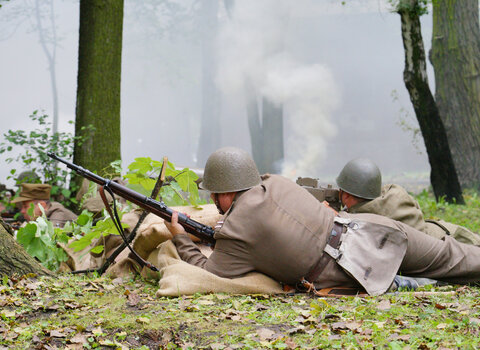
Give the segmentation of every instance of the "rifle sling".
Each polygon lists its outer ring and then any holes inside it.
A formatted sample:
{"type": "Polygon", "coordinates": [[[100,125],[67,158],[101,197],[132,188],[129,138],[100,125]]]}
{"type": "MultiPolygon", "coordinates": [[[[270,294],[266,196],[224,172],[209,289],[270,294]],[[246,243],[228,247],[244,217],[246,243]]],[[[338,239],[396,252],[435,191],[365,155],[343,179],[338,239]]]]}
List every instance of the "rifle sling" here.
{"type": "Polygon", "coordinates": [[[115,197],[113,191],[108,187],[109,181],[105,186],[101,186],[99,192],[106,209],[115,225],[116,228],[123,240],[125,244],[133,254],[135,258],[142,266],[146,266],[152,270],[158,272],[158,268],[138,255],[138,254],[130,245],[121,225],[121,222],[118,216],[115,201],[115,197]],[[113,204],[114,208],[113,213],[104,192],[105,188],[113,198],[113,204]]]}

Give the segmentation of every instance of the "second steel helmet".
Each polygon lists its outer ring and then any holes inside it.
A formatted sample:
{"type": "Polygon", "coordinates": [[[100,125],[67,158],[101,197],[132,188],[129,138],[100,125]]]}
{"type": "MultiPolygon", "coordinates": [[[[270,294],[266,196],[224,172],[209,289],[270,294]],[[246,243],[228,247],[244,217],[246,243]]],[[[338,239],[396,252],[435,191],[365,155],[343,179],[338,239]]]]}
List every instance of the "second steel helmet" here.
{"type": "Polygon", "coordinates": [[[261,183],[261,179],[257,168],[251,156],[245,151],[241,149],[233,147],[225,147],[218,150],[211,154],[206,162],[203,179],[199,186],[201,188],[214,193],[220,193],[235,192],[249,189],[261,183]]]}
{"type": "Polygon", "coordinates": [[[25,171],[24,171],[19,174],[16,179],[16,183],[19,187],[22,183],[40,183],[41,181],[40,177],[33,171],[29,170],[25,171]]]}
{"type": "Polygon", "coordinates": [[[373,199],[380,196],[382,183],[381,173],[377,165],[369,159],[365,158],[359,158],[349,161],[343,168],[336,180],[338,186],[342,190],[360,198],[373,199]]]}

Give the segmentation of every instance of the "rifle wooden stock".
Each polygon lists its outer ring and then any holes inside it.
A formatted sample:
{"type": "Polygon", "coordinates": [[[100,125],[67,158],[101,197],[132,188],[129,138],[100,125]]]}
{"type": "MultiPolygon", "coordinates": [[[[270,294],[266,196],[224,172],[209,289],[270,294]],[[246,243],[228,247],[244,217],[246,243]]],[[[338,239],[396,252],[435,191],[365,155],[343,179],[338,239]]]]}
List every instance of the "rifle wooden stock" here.
{"type": "MultiPolygon", "coordinates": [[[[173,211],[170,207],[166,206],[164,202],[155,200],[130,189],[113,181],[104,178],[84,168],[63,159],[52,153],[48,153],[48,156],[56,160],[65,164],[68,168],[73,170],[79,175],[102,186],[108,187],[117,195],[137,205],[145,210],[154,214],[170,222],[173,211]]],[[[215,243],[215,239],[213,238],[214,232],[213,228],[210,227],[191,219],[184,214],[178,212],[178,222],[184,227],[185,231],[199,238],[204,241],[211,243],[215,243]]]]}

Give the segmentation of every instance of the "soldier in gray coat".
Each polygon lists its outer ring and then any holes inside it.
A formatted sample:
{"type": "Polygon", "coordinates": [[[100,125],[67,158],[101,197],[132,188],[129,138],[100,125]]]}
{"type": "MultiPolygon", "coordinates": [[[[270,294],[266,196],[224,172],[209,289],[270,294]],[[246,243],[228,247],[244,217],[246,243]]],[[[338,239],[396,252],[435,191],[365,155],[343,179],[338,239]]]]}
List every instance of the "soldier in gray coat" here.
{"type": "Polygon", "coordinates": [[[209,258],[205,257],[178,222],[178,216],[173,214],[171,223],[167,223],[180,256],[183,260],[223,277],[233,278],[242,276],[252,271],[258,271],[288,285],[301,284],[318,288],[342,286],[363,288],[371,295],[384,293],[391,285],[397,273],[415,277],[426,277],[453,283],[467,283],[480,281],[480,248],[460,243],[448,237],[443,240],[435,239],[403,223],[373,214],[351,214],[344,212],[338,213],[318,201],[304,189],[288,179],[277,175],[260,176],[252,158],[243,150],[228,147],[217,150],[207,160],[204,177],[201,187],[211,192],[211,197],[224,217],[215,228],[216,247],[209,258]]]}

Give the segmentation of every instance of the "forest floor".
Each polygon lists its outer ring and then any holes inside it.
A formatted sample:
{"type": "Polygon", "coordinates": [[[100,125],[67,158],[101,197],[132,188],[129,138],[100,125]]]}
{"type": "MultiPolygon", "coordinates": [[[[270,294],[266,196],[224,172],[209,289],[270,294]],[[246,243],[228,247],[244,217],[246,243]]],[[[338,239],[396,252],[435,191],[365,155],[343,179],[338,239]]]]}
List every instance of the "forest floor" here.
{"type": "MultiPolygon", "coordinates": [[[[261,349],[333,348],[346,349],[475,349],[480,347],[480,288],[471,286],[424,287],[418,292],[397,292],[375,297],[318,298],[303,294],[287,295],[242,295],[208,294],[170,298],[156,297],[157,283],[134,276],[124,279],[93,276],[61,275],[55,278],[40,278],[32,275],[19,278],[4,278],[0,283],[0,349],[261,349]]],[[[428,193],[424,192],[417,197],[428,218],[439,218],[465,225],[476,232],[480,231],[480,201],[476,193],[466,194],[467,206],[452,205],[442,202],[436,203],[428,193]]]]}

